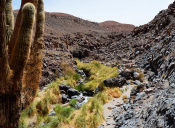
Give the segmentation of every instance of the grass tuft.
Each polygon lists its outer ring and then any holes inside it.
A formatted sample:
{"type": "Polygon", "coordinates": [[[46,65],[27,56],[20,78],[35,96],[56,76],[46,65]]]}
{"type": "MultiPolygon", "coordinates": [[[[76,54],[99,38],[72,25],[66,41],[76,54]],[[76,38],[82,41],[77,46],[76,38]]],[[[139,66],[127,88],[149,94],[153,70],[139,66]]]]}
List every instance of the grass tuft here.
{"type": "Polygon", "coordinates": [[[85,63],[81,62],[78,60],[76,60],[78,68],[82,70],[89,71],[90,75],[87,81],[84,85],[85,86],[83,86],[85,90],[95,90],[99,85],[102,86],[103,86],[103,81],[106,79],[117,76],[118,74],[118,70],[117,72],[118,68],[116,67],[112,67],[106,66],[97,61],[93,61],[89,63],[85,63]]]}

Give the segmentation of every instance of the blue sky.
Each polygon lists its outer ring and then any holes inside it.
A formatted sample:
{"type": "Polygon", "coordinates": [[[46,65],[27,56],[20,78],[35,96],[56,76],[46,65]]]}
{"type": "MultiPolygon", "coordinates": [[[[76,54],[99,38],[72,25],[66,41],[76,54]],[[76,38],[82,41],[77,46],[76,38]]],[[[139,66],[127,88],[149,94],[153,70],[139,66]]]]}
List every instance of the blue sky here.
{"type": "MultiPolygon", "coordinates": [[[[51,12],[61,12],[71,14],[78,17],[88,20],[92,21],[101,22],[108,20],[112,20],[117,21],[123,23],[127,23],[137,25],[142,25],[149,22],[149,21],[153,19],[156,14],[163,9],[166,9],[170,3],[171,3],[175,0],[44,0],[45,2],[45,10],[51,12]]],[[[13,0],[13,5],[14,9],[18,9],[20,5],[20,0],[13,0]]]]}

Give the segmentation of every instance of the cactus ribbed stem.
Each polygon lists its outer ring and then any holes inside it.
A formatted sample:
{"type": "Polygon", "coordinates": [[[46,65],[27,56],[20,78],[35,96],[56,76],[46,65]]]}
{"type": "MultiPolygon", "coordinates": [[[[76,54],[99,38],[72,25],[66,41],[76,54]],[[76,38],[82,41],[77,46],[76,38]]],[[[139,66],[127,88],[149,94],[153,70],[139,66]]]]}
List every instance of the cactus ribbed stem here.
{"type": "Polygon", "coordinates": [[[15,45],[14,49],[12,53],[11,60],[10,62],[11,68],[14,72],[14,76],[16,77],[21,76],[27,62],[29,55],[29,50],[31,46],[32,36],[32,32],[34,23],[35,9],[34,5],[30,3],[26,3],[28,4],[25,4],[22,10],[22,20],[19,32],[19,36],[17,38],[17,43],[15,45]]]}
{"type": "Polygon", "coordinates": [[[42,61],[43,57],[42,50],[44,46],[43,42],[44,30],[45,16],[44,9],[44,5],[43,0],[38,0],[37,12],[36,25],[36,29],[34,41],[31,48],[30,58],[28,64],[27,64],[25,73],[23,79],[24,90],[22,91],[24,92],[26,101],[29,101],[25,103],[27,105],[33,100],[36,94],[36,92],[39,86],[38,84],[40,80],[41,76],[42,66],[42,61]],[[30,76],[32,77],[27,77],[30,76]],[[32,90],[34,91],[31,91],[32,90]]]}

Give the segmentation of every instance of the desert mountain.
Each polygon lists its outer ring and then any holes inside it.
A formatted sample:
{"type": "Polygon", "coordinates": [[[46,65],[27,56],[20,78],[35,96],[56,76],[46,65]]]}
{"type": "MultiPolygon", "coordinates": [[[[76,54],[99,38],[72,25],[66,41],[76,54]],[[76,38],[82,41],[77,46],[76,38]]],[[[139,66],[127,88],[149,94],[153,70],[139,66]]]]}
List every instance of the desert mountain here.
{"type": "Polygon", "coordinates": [[[120,33],[121,32],[130,32],[136,27],[134,25],[128,24],[124,24],[114,21],[107,21],[99,23],[100,25],[101,26],[102,26],[108,29],[108,30],[112,30],[111,31],[120,33]]]}

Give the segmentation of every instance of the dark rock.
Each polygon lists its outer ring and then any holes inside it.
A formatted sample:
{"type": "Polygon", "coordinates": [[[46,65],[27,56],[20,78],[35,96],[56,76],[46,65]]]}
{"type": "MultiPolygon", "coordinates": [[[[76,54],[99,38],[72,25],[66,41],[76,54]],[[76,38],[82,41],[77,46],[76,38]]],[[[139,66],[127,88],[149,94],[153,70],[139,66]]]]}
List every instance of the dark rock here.
{"type": "Polygon", "coordinates": [[[113,77],[115,78],[110,78],[106,80],[104,80],[104,82],[105,86],[110,87],[121,87],[126,83],[126,79],[123,77],[113,77]]]}
{"type": "Polygon", "coordinates": [[[101,91],[103,91],[103,87],[102,86],[98,86],[95,90],[95,94],[96,94],[101,91]]]}
{"type": "Polygon", "coordinates": [[[62,94],[62,103],[64,104],[70,101],[69,100],[69,99],[67,95],[66,94],[62,94]]]}
{"type": "Polygon", "coordinates": [[[68,96],[71,98],[73,96],[80,95],[80,92],[75,89],[71,88],[67,91],[68,96]]]}
{"type": "Polygon", "coordinates": [[[87,90],[83,92],[83,95],[86,96],[92,96],[96,93],[93,92],[95,91],[87,90]]]}
{"type": "Polygon", "coordinates": [[[126,70],[119,73],[119,75],[120,75],[125,78],[126,78],[126,80],[132,79],[133,77],[134,71],[126,70]]]}
{"type": "Polygon", "coordinates": [[[66,94],[68,92],[63,91],[65,90],[60,90],[61,95],[62,94],[66,94]]]}
{"type": "Polygon", "coordinates": [[[86,50],[80,49],[82,50],[75,50],[71,52],[73,56],[73,57],[81,59],[89,56],[89,52],[90,51],[86,50]]]}
{"type": "Polygon", "coordinates": [[[71,87],[67,85],[64,84],[60,84],[59,89],[64,91],[67,92],[71,87]]]}

